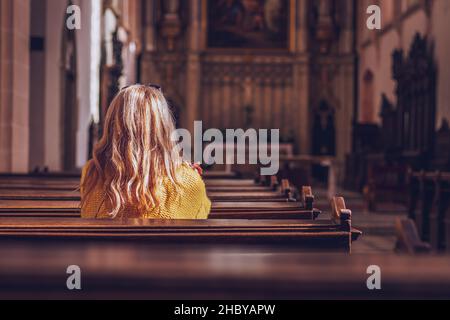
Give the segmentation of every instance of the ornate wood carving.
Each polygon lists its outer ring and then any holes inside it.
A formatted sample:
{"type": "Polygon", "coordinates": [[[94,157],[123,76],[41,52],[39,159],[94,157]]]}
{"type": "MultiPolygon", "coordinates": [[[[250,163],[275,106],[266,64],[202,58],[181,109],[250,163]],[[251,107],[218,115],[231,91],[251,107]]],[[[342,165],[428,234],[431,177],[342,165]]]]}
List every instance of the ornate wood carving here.
{"type": "Polygon", "coordinates": [[[448,121],[444,119],[439,130],[437,131],[436,136],[435,152],[432,167],[437,170],[450,171],[450,127],[448,121]]]}
{"type": "Polygon", "coordinates": [[[122,54],[124,45],[119,38],[119,33],[120,25],[118,25],[112,34],[112,63],[108,65],[105,59],[106,54],[105,43],[103,49],[104,54],[102,55],[103,59],[101,69],[101,94],[100,121],[100,136],[102,135],[103,123],[109,106],[115,96],[119,91],[120,84],[119,81],[123,74],[124,64],[122,54]]]}
{"type": "Polygon", "coordinates": [[[249,128],[281,128],[281,139],[287,141],[291,136],[296,124],[286,119],[296,106],[293,100],[293,70],[292,66],[293,60],[289,55],[275,56],[258,56],[207,54],[202,58],[201,94],[203,98],[201,116],[205,123],[205,127],[227,128],[227,126],[249,128]]]}
{"type": "Polygon", "coordinates": [[[396,145],[400,153],[420,156],[424,155],[425,159],[430,159],[433,151],[435,130],[436,96],[436,67],[434,61],[434,53],[433,46],[430,46],[427,37],[423,37],[419,34],[416,34],[408,55],[404,57],[403,50],[397,50],[393,52],[393,77],[397,84],[396,90],[397,98],[397,103],[396,114],[397,120],[396,145]]]}

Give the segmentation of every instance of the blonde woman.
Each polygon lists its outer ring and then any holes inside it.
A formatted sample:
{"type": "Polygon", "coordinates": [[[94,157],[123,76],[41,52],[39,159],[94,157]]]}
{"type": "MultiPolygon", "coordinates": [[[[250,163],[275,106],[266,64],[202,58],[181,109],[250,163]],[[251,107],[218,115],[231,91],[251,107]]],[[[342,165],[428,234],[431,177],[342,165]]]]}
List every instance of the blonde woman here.
{"type": "Polygon", "coordinates": [[[170,137],[175,129],[173,119],[165,98],[159,86],[153,85],[134,85],[121,90],[112,102],[106,116],[103,136],[94,149],[93,159],[85,165],[81,179],[81,210],[83,218],[94,219],[136,218],[155,219],[206,219],[210,213],[211,203],[206,194],[205,186],[198,170],[190,165],[183,162],[175,143],[170,137]]]}

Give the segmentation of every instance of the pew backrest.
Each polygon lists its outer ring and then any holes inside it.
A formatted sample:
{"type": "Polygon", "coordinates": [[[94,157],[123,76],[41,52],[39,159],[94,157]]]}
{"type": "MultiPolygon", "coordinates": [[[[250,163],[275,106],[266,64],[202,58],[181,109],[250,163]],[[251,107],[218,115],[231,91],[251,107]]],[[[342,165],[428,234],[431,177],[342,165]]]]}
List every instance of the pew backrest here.
{"type": "Polygon", "coordinates": [[[183,245],[187,244],[206,245],[228,244],[241,246],[252,245],[259,245],[274,246],[281,245],[290,247],[294,249],[341,249],[345,251],[350,251],[352,241],[356,240],[360,234],[357,230],[345,230],[341,226],[326,221],[302,222],[295,220],[142,220],[138,219],[120,220],[47,219],[25,219],[9,218],[0,220],[0,239],[38,239],[54,241],[69,240],[105,241],[110,240],[137,241],[145,241],[151,244],[170,244],[183,245]]]}

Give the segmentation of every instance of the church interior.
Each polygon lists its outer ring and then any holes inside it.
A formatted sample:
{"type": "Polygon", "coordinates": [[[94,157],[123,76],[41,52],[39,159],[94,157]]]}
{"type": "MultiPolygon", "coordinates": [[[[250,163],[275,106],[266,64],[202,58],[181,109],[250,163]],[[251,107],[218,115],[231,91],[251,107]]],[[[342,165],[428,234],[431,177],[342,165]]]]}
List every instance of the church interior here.
{"type": "Polygon", "coordinates": [[[450,35],[449,30],[450,0],[0,0],[0,299],[20,298],[271,299],[357,299],[450,298],[450,35]],[[165,94],[177,126],[193,133],[195,123],[201,121],[203,129],[279,130],[279,172],[271,176],[259,175],[259,165],[233,164],[203,166],[205,186],[213,208],[207,221],[80,221],[79,177],[102,134],[105,117],[112,99],[122,88],[135,84],[159,84],[165,94]],[[83,291],[65,289],[68,266],[81,267],[83,291]],[[374,275],[381,273],[381,287],[374,275]]]}

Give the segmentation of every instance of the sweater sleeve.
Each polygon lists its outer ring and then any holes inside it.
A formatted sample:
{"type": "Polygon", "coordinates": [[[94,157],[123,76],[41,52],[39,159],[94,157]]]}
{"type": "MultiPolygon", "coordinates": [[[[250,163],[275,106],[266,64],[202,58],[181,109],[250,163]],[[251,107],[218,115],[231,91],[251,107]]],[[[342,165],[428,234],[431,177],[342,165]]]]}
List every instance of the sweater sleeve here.
{"type": "Polygon", "coordinates": [[[183,183],[185,187],[185,204],[189,212],[189,216],[195,219],[207,219],[210,213],[211,207],[211,202],[207,195],[205,184],[202,178],[198,172],[194,169],[187,167],[185,173],[185,183],[183,183]]]}
{"type": "Polygon", "coordinates": [[[83,187],[84,181],[86,174],[87,169],[89,162],[82,168],[80,183],[80,193],[82,197],[84,194],[84,189],[83,187]]]}

